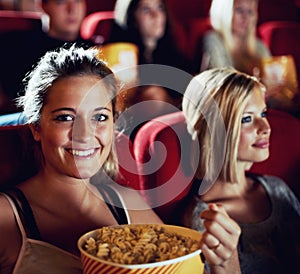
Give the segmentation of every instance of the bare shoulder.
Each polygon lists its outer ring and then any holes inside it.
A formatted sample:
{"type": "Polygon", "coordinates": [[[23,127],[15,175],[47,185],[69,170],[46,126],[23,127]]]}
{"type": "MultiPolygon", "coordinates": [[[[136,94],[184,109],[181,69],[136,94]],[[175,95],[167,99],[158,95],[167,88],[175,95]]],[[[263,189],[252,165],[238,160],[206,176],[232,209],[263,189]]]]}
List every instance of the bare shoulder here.
{"type": "Polygon", "coordinates": [[[0,241],[0,246],[2,246],[1,243],[3,242],[7,242],[7,238],[6,236],[10,235],[14,232],[18,231],[13,210],[7,198],[2,194],[0,194],[0,209],[1,207],[0,216],[0,232],[1,230],[0,236],[1,234],[0,241]]]}
{"type": "MultiPolygon", "coordinates": [[[[0,209],[1,207],[0,216],[0,228],[2,232],[2,229],[2,228],[6,227],[13,220],[14,222],[14,214],[11,206],[8,200],[5,195],[6,194],[0,193],[0,209]]],[[[1,232],[1,237],[2,235],[2,233],[1,232]]]]}
{"type": "Polygon", "coordinates": [[[16,257],[19,251],[21,244],[21,236],[15,220],[14,212],[7,198],[2,194],[0,194],[0,209],[1,207],[0,214],[0,254],[2,254],[0,258],[0,268],[4,266],[7,262],[16,257]]]}

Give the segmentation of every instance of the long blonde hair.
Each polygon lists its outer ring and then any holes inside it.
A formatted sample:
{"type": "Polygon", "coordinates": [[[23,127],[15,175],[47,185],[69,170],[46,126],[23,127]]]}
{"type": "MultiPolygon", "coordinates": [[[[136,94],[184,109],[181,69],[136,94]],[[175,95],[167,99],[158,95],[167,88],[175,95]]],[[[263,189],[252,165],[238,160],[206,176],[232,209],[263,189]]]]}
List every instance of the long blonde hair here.
{"type": "Polygon", "coordinates": [[[198,174],[207,181],[211,183],[218,179],[225,181],[237,182],[237,166],[238,144],[240,133],[242,115],[248,98],[257,86],[263,93],[265,90],[264,86],[255,78],[246,74],[233,69],[225,68],[215,68],[207,70],[194,77],[186,89],[183,100],[183,112],[186,119],[188,130],[194,141],[199,142],[200,148],[200,159],[198,167],[198,174]]]}

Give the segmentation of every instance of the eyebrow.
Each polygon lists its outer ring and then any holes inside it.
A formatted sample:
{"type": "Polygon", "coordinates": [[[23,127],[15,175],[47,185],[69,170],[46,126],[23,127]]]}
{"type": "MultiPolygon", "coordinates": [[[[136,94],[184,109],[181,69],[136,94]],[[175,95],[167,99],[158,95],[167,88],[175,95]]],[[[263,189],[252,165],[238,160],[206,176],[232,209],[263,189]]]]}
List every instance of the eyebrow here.
{"type": "MultiPolygon", "coordinates": [[[[243,114],[252,114],[256,112],[257,111],[252,110],[254,111],[251,110],[243,112],[243,114]]],[[[263,111],[267,111],[269,109],[266,107],[261,110],[263,113],[263,111]]]]}
{"type": "MultiPolygon", "coordinates": [[[[76,113],[74,112],[76,112],[75,109],[71,108],[63,107],[64,108],[59,108],[51,111],[51,113],[55,113],[61,111],[68,111],[76,113]]],[[[98,107],[96,108],[92,111],[106,110],[110,112],[112,112],[112,110],[106,107],[98,107]]]]}

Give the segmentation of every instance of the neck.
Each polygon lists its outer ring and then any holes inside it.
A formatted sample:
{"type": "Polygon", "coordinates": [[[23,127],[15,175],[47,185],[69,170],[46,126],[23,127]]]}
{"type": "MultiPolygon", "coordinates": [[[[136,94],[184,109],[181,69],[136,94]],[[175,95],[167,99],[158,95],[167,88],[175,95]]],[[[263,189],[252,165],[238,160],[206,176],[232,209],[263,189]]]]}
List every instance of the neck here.
{"type": "Polygon", "coordinates": [[[35,176],[30,184],[35,184],[35,187],[32,187],[32,189],[35,189],[39,195],[43,195],[47,200],[51,201],[53,197],[53,199],[58,202],[60,195],[63,201],[68,200],[78,201],[83,199],[89,191],[91,191],[92,186],[90,183],[89,179],[79,179],[67,176],[63,176],[58,174],[54,174],[50,172],[46,169],[44,169],[35,176]]]}
{"type": "Polygon", "coordinates": [[[238,162],[237,171],[237,178],[236,182],[229,181],[218,179],[216,180],[212,186],[205,194],[201,195],[201,198],[205,201],[216,201],[225,200],[234,197],[245,196],[248,191],[250,186],[246,177],[245,172],[251,167],[252,163],[244,162],[238,162]]]}
{"type": "Polygon", "coordinates": [[[49,30],[48,33],[49,36],[56,39],[64,41],[73,42],[78,38],[79,34],[77,33],[71,32],[73,33],[69,32],[63,33],[58,33],[54,31],[49,30]]]}

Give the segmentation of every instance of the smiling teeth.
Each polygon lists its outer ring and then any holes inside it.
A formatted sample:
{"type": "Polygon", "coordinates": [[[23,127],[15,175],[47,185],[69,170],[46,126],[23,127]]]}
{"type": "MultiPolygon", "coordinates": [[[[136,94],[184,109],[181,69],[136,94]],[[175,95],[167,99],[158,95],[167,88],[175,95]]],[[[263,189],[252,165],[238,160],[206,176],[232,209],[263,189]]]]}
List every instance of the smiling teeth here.
{"type": "Polygon", "coordinates": [[[86,151],[78,150],[71,150],[71,153],[75,156],[79,156],[84,157],[92,155],[95,151],[95,149],[92,149],[88,150],[84,150],[86,151]]]}

